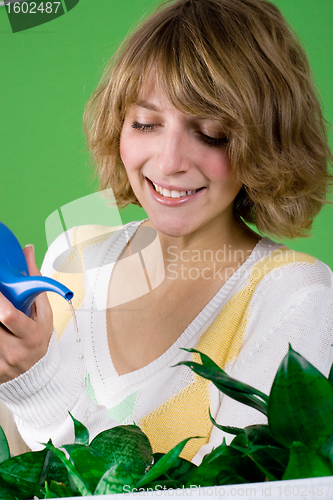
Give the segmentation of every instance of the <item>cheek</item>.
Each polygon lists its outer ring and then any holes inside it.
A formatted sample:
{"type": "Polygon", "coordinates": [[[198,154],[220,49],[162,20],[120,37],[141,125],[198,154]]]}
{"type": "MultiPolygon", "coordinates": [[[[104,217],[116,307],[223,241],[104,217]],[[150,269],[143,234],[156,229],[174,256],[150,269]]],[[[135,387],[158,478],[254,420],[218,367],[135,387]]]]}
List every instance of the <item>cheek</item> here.
{"type": "Polygon", "coordinates": [[[131,141],[128,140],[127,134],[122,131],[120,137],[120,142],[119,146],[120,156],[125,167],[127,170],[127,165],[130,165],[131,161],[131,150],[132,152],[133,148],[131,145],[131,141]]]}
{"type": "Polygon", "coordinates": [[[133,171],[140,168],[144,163],[147,159],[147,152],[146,148],[142,144],[143,141],[138,138],[129,131],[125,131],[121,133],[119,149],[121,158],[127,172],[133,171]]]}
{"type": "Polygon", "coordinates": [[[221,154],[215,154],[210,157],[210,162],[206,162],[207,168],[206,175],[210,180],[216,191],[220,195],[226,196],[230,201],[236,197],[238,193],[242,186],[240,182],[236,181],[228,156],[223,152],[221,158],[221,154]]]}
{"type": "Polygon", "coordinates": [[[206,156],[205,161],[206,169],[206,173],[214,182],[224,181],[228,179],[233,180],[233,175],[232,170],[228,156],[225,152],[217,151],[213,151],[208,155],[206,156]]]}

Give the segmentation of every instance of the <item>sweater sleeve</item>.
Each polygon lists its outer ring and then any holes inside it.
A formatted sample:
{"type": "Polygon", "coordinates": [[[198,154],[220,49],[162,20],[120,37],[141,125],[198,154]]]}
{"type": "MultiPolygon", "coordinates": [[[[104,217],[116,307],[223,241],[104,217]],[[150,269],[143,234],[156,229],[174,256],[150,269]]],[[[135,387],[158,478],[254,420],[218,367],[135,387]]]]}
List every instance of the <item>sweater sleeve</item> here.
{"type": "MultiPolygon", "coordinates": [[[[268,395],[276,373],[283,358],[287,353],[289,344],[327,377],[333,361],[333,274],[323,263],[317,261],[316,265],[307,269],[307,280],[303,279],[300,269],[295,268],[283,269],[271,274],[265,278],[256,291],[250,307],[248,327],[239,353],[232,366],[226,368],[227,372],[234,378],[255,387],[268,395]]],[[[214,397],[221,401],[215,419],[221,425],[243,428],[249,425],[267,423],[267,418],[260,412],[231,399],[213,387],[214,397]]],[[[209,442],[201,448],[192,461],[197,464],[201,462],[204,455],[222,443],[224,437],[229,444],[234,436],[213,427],[209,442]]]]}
{"type": "Polygon", "coordinates": [[[0,396],[7,406],[13,413],[18,430],[25,441],[32,450],[42,449],[41,443],[45,443],[51,438],[56,447],[74,441],[74,424],[68,412],[70,411],[74,417],[87,426],[91,438],[103,430],[118,425],[118,422],[109,420],[106,407],[95,405],[86,395],[80,381],[61,364],[55,332],[53,333],[46,355],[29,370],[13,380],[0,385],[0,396]]]}
{"type": "MultiPolygon", "coordinates": [[[[77,374],[66,365],[61,358],[55,330],[54,330],[45,356],[36,363],[31,369],[12,380],[0,385],[0,398],[13,414],[18,429],[23,439],[32,450],[42,449],[41,443],[45,443],[51,438],[55,446],[59,446],[74,441],[74,426],[69,412],[87,427],[91,438],[103,430],[118,425],[116,421],[109,419],[107,409],[103,406],[95,404],[86,394],[82,381],[77,374]]],[[[46,255],[42,268],[42,275],[52,276],[54,272],[53,263],[58,256],[67,252],[70,234],[63,234],[52,244],[46,255]]]]}

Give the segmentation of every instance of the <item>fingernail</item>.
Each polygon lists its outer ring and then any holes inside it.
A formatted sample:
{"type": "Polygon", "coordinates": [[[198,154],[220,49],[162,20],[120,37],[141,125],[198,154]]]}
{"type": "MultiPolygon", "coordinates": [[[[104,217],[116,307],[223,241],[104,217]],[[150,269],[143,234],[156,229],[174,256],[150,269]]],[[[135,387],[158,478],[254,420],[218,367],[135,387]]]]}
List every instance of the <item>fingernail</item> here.
{"type": "Polygon", "coordinates": [[[28,247],[32,248],[32,249],[34,253],[34,244],[28,244],[24,246],[26,247],[24,248],[30,248],[28,247]]]}

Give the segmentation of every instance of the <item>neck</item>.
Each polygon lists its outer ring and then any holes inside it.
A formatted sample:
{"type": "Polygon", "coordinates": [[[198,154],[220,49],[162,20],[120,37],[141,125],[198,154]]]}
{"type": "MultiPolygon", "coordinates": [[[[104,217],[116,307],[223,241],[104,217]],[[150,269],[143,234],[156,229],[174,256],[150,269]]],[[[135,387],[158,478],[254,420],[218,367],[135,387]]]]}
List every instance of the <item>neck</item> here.
{"type": "MultiPolygon", "coordinates": [[[[172,236],[158,231],[159,240],[166,270],[171,263],[176,263],[184,268],[188,268],[193,267],[194,261],[197,268],[204,267],[215,262],[222,262],[224,266],[233,265],[231,266],[240,265],[248,258],[254,247],[260,238],[260,236],[249,228],[243,221],[234,218],[227,224],[222,224],[220,220],[214,220],[189,235],[183,236],[172,236]]],[[[143,225],[153,227],[150,221],[146,221],[143,225]]]]}

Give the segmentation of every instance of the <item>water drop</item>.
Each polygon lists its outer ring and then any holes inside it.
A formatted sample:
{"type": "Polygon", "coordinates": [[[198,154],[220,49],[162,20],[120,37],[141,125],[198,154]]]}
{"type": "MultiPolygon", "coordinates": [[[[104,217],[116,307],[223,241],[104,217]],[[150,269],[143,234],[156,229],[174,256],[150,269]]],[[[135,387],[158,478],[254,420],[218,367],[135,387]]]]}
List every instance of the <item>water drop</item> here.
{"type": "Polygon", "coordinates": [[[73,317],[74,327],[76,334],[76,341],[79,342],[81,341],[79,334],[78,326],[76,317],[73,305],[71,300],[68,300],[68,303],[70,307],[71,312],[73,317]]]}

